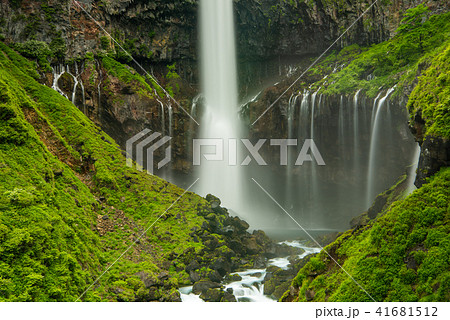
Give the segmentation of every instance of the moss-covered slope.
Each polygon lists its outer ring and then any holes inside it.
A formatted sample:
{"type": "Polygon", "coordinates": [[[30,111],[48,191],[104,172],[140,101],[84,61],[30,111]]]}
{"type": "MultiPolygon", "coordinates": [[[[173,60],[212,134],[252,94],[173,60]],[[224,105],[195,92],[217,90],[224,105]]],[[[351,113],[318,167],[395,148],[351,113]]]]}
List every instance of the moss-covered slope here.
{"type": "Polygon", "coordinates": [[[193,282],[189,277],[186,266],[195,262],[195,268],[188,269],[202,279],[214,276],[218,281],[227,273],[239,267],[243,258],[249,264],[254,256],[261,254],[265,245],[271,245],[264,233],[247,234],[248,224],[236,218],[229,217],[226,209],[217,206],[217,199],[213,210],[210,202],[190,192],[185,191],[155,176],[148,175],[126,166],[126,161],[118,145],[87,118],[73,104],[53,90],[37,82],[36,66],[0,41],[0,301],[73,301],[80,297],[86,301],[179,301],[178,287],[193,282]],[[241,242],[252,243],[251,248],[241,242]]]}
{"type": "Polygon", "coordinates": [[[394,203],[381,217],[362,228],[348,231],[311,260],[298,274],[292,283],[291,295],[288,290],[282,300],[289,301],[371,301],[370,297],[357,285],[355,281],[377,301],[448,301],[450,289],[450,228],[449,223],[450,169],[446,168],[431,178],[429,182],[405,199],[394,203]],[[354,282],[325,252],[329,253],[354,279],[354,282]]]}

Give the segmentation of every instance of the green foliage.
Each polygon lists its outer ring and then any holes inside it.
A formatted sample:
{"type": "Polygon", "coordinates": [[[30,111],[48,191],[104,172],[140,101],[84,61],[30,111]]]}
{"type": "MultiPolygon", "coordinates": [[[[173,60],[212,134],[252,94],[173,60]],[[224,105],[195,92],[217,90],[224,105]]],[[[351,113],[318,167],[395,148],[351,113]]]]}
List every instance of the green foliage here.
{"type": "Polygon", "coordinates": [[[110,46],[110,44],[109,37],[105,36],[101,36],[103,37],[100,37],[100,44],[102,49],[104,50],[108,50],[110,46]]]}
{"type": "MultiPolygon", "coordinates": [[[[393,39],[373,46],[369,48],[358,48],[352,46],[342,49],[340,53],[332,53],[318,65],[311,69],[311,74],[329,75],[327,79],[316,83],[314,88],[323,87],[322,92],[330,94],[348,94],[362,88],[369,97],[374,97],[381,87],[387,88],[397,84],[401,87],[411,85],[417,75],[419,67],[425,63],[448,46],[450,42],[450,13],[443,14],[431,16],[428,20],[420,18],[420,23],[404,22],[404,28],[400,27],[400,31],[393,39]],[[346,65],[343,69],[335,73],[330,74],[334,68],[341,65],[346,65]]],[[[426,16],[426,9],[421,8],[418,12],[423,12],[417,16],[426,16]]]]}
{"type": "Polygon", "coordinates": [[[179,83],[178,82],[181,78],[176,72],[176,62],[175,62],[171,65],[167,65],[167,67],[168,71],[166,75],[166,79],[168,80],[168,84],[166,88],[169,94],[172,96],[176,93],[178,93],[180,89],[179,83]]]}
{"type": "Polygon", "coordinates": [[[62,61],[64,60],[66,53],[66,45],[64,40],[62,37],[62,33],[60,30],[57,34],[51,41],[49,48],[51,51],[53,56],[62,61]]]}
{"type": "Polygon", "coordinates": [[[422,76],[419,78],[419,82],[411,94],[407,105],[412,119],[418,113],[425,121],[425,134],[430,135],[439,136],[448,139],[450,138],[450,45],[430,60],[430,67],[424,71],[422,76]]]}
{"type": "Polygon", "coordinates": [[[450,168],[445,168],[405,199],[393,203],[382,216],[361,230],[345,233],[333,243],[328,246],[316,257],[311,259],[299,272],[292,284],[299,287],[298,301],[306,301],[305,290],[313,290],[315,294],[314,301],[371,301],[365,293],[343,270],[344,268],[376,301],[448,301],[450,289],[450,240],[448,236],[450,229],[448,222],[450,217],[450,168]],[[343,268],[339,268],[324,251],[331,254],[343,268]]]}
{"type": "MultiPolygon", "coordinates": [[[[73,301],[113,262],[128,248],[140,233],[145,233],[138,248],[132,247],[101,279],[82,299],[86,301],[132,301],[145,298],[145,287],[142,281],[134,276],[137,272],[144,272],[153,278],[160,272],[158,265],[171,254],[179,255],[192,248],[194,253],[203,248],[202,242],[192,244],[191,228],[201,226],[205,220],[197,214],[197,207],[207,205],[205,200],[191,193],[186,193],[167,211],[169,207],[184,191],[160,179],[128,167],[119,147],[72,104],[53,90],[37,82],[32,76],[33,64],[0,42],[0,242],[0,301],[73,301]],[[100,234],[101,216],[108,216],[114,227],[100,234]],[[107,199],[99,206],[98,197],[107,199]],[[144,231],[157,220],[158,222],[146,232],[144,231]]],[[[106,57],[103,62],[113,72],[132,81],[146,81],[125,66],[106,57]]],[[[171,267],[169,286],[187,282],[182,262],[177,262],[177,268],[171,267]]],[[[173,294],[173,289],[159,288],[158,298],[173,294]]]]}

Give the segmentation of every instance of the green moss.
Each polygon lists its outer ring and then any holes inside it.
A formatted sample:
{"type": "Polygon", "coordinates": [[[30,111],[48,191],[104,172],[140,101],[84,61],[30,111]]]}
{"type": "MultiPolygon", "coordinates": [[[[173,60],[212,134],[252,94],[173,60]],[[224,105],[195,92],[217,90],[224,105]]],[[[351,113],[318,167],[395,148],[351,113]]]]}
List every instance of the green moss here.
{"type": "Polygon", "coordinates": [[[429,61],[430,67],[425,70],[419,80],[419,82],[411,94],[407,106],[412,118],[418,113],[425,121],[425,135],[439,136],[448,139],[450,138],[450,46],[448,46],[436,55],[429,61]]]}
{"type": "Polygon", "coordinates": [[[317,65],[311,69],[310,74],[330,75],[325,79],[314,84],[315,89],[322,87],[322,93],[331,94],[347,94],[352,93],[359,89],[365,91],[367,96],[374,97],[379,91],[380,87],[387,88],[398,84],[400,88],[410,86],[416,78],[420,67],[427,63],[447,48],[450,42],[450,13],[432,16],[428,19],[422,19],[412,28],[399,28],[398,34],[391,40],[366,48],[359,48],[354,45],[344,48],[338,53],[333,53],[317,65]],[[342,65],[346,67],[332,74],[333,69],[342,65]],[[373,77],[368,78],[369,74],[373,77]]]}
{"type": "MultiPolygon", "coordinates": [[[[357,232],[350,231],[345,233],[316,257],[311,259],[293,280],[292,285],[299,287],[298,301],[305,301],[306,289],[315,292],[314,301],[371,301],[365,293],[343,270],[344,269],[377,301],[445,301],[449,300],[450,255],[449,222],[450,168],[445,168],[429,180],[427,184],[418,189],[405,199],[393,203],[386,211],[384,215],[357,232]],[[325,252],[326,250],[343,268],[339,268],[325,252]]],[[[289,293],[284,294],[285,299],[289,293]]]]}
{"type": "MultiPolygon", "coordinates": [[[[184,191],[156,177],[145,174],[128,167],[119,147],[66,99],[51,89],[38,83],[32,76],[33,64],[0,42],[0,238],[2,242],[0,249],[0,301],[73,301],[113,262],[143,233],[140,244],[133,247],[119,260],[82,299],[87,301],[110,300],[137,300],[143,284],[132,275],[142,271],[153,275],[161,271],[157,265],[172,253],[180,254],[192,247],[197,254],[204,246],[200,243],[192,244],[191,227],[201,227],[204,220],[197,212],[197,206],[208,205],[205,200],[188,191],[167,211],[169,207],[184,191]],[[112,228],[100,233],[97,228],[101,227],[102,215],[114,222],[112,228]],[[101,197],[108,199],[99,205],[97,199],[101,197]]],[[[171,285],[187,282],[184,268],[171,268],[171,285]]],[[[128,71],[125,66],[112,63],[115,70],[134,81],[145,81],[128,71]]],[[[173,291],[160,289],[163,296],[173,291]]]]}

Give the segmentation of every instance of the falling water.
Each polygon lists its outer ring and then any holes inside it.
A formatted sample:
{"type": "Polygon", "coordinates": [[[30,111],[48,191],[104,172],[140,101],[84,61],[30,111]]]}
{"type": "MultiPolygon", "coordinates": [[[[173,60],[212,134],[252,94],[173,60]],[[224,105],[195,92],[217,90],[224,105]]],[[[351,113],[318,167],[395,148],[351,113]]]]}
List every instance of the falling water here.
{"type": "MultiPolygon", "coordinates": [[[[205,111],[201,120],[200,133],[201,138],[209,138],[222,139],[224,154],[223,161],[205,161],[205,157],[201,159],[199,187],[197,191],[201,194],[212,193],[220,197],[225,205],[234,209],[240,205],[239,197],[240,171],[237,162],[237,154],[228,148],[235,150],[235,146],[240,135],[240,126],[238,116],[237,87],[234,22],[233,17],[233,0],[216,1],[206,0],[200,0],[201,48],[201,85],[205,100],[205,111]]],[[[215,147],[210,148],[202,148],[202,153],[215,153],[215,147]]]]}
{"type": "Polygon", "coordinates": [[[360,88],[355,94],[353,101],[354,108],[353,109],[353,127],[354,131],[353,132],[354,148],[353,152],[354,156],[353,162],[354,164],[355,176],[359,176],[360,172],[359,173],[360,166],[359,162],[360,158],[359,151],[359,147],[358,143],[360,139],[359,138],[359,125],[358,104],[358,97],[361,90],[360,88]]]}
{"type": "Polygon", "coordinates": [[[371,123],[371,131],[373,128],[375,117],[377,110],[378,105],[378,101],[382,93],[382,91],[380,91],[374,100],[373,107],[372,106],[371,123]]]}
{"type": "Polygon", "coordinates": [[[62,75],[66,72],[65,68],[63,65],[59,65],[54,67],[52,67],[53,74],[53,78],[52,89],[53,89],[68,99],[68,96],[60,89],[58,85],[58,81],[62,75]]]}
{"type": "Polygon", "coordinates": [[[67,66],[67,74],[68,74],[73,78],[74,84],[72,93],[72,97],[71,100],[72,104],[75,104],[76,91],[77,85],[78,87],[78,82],[77,77],[70,72],[70,69],[68,65],[67,66]]]}
{"type": "Polygon", "coordinates": [[[418,164],[420,156],[420,147],[418,143],[416,143],[415,151],[413,157],[411,165],[409,168],[408,172],[407,189],[406,189],[407,194],[409,194],[413,192],[416,188],[414,184],[416,177],[416,171],[418,167],[418,164]]]}
{"type": "Polygon", "coordinates": [[[367,181],[366,206],[369,207],[373,198],[376,194],[374,177],[375,177],[377,155],[378,151],[383,150],[379,144],[379,132],[383,124],[381,120],[381,111],[382,111],[387,99],[391,93],[395,90],[395,86],[387,91],[384,97],[379,100],[375,112],[375,116],[373,121],[371,137],[369,156],[368,176],[367,181]]]}
{"type": "Polygon", "coordinates": [[[161,109],[161,127],[162,133],[164,136],[165,132],[165,114],[164,105],[158,98],[156,99],[160,105],[161,109]]]}

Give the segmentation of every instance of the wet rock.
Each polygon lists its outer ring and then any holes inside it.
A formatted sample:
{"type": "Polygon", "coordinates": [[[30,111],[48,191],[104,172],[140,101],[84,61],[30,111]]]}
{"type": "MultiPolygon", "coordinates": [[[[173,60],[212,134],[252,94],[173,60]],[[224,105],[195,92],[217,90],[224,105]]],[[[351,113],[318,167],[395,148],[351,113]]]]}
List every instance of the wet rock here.
{"type": "Polygon", "coordinates": [[[207,290],[203,292],[200,294],[200,298],[208,302],[220,302],[224,296],[224,291],[217,289],[207,289],[207,290]]]}
{"type": "Polygon", "coordinates": [[[193,287],[192,292],[196,294],[201,294],[199,293],[205,292],[209,289],[219,288],[221,287],[220,283],[214,282],[207,280],[201,280],[195,283],[194,283],[193,287]]]}
{"type": "Polygon", "coordinates": [[[201,278],[199,274],[196,272],[191,270],[189,273],[189,278],[192,284],[193,283],[198,282],[201,278]]]}
{"type": "Polygon", "coordinates": [[[157,285],[158,284],[158,280],[152,277],[147,273],[143,271],[141,271],[135,274],[135,275],[141,279],[141,280],[144,284],[146,288],[149,288],[157,285]]]}
{"type": "Polygon", "coordinates": [[[223,278],[217,270],[211,270],[213,271],[209,272],[207,276],[209,280],[220,283],[221,282],[223,278]]]}
{"type": "Polygon", "coordinates": [[[242,280],[242,277],[240,275],[236,274],[230,274],[225,277],[225,278],[227,282],[233,282],[242,280]]]}
{"type": "Polygon", "coordinates": [[[227,273],[231,272],[231,268],[230,264],[225,258],[219,257],[219,258],[215,260],[211,267],[213,269],[218,271],[221,276],[225,276],[227,273]]]}
{"type": "Polygon", "coordinates": [[[256,254],[260,251],[260,248],[257,243],[255,238],[253,237],[248,237],[250,238],[245,238],[243,241],[243,245],[244,245],[247,252],[247,253],[251,255],[256,254]]]}
{"type": "Polygon", "coordinates": [[[253,267],[257,269],[264,268],[266,265],[266,260],[263,256],[259,256],[257,257],[256,257],[253,263],[253,267]]]}
{"type": "Polygon", "coordinates": [[[221,300],[221,302],[237,302],[237,300],[235,296],[231,293],[228,292],[228,289],[224,294],[221,300]]]}
{"type": "Polygon", "coordinates": [[[200,268],[200,267],[199,263],[195,260],[193,260],[185,267],[185,271],[189,273],[190,271],[195,270],[200,268]]]}

